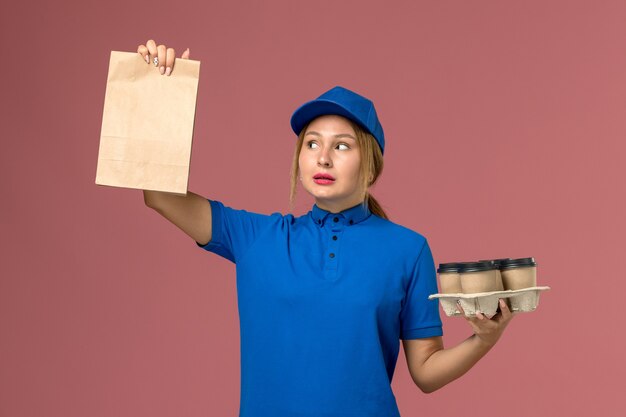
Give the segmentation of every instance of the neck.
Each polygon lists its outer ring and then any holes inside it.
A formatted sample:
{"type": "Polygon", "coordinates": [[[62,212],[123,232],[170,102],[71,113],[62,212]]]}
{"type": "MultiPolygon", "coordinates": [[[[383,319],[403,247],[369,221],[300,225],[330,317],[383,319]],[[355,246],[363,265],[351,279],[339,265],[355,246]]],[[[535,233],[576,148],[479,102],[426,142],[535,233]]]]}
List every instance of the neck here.
{"type": "Polygon", "coordinates": [[[354,199],[346,201],[331,201],[320,199],[316,199],[315,204],[320,208],[324,210],[328,211],[332,213],[338,213],[355,206],[363,202],[363,200],[359,199],[354,199]]]}

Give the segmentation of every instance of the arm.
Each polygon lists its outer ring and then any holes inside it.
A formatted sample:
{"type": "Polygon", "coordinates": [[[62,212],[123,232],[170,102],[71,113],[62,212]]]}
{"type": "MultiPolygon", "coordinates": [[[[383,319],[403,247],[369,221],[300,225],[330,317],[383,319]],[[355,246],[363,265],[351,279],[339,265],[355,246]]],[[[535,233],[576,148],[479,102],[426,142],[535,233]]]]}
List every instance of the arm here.
{"type": "MultiPolygon", "coordinates": [[[[206,245],[212,238],[212,216],[210,203],[203,197],[190,192],[183,196],[162,192],[143,190],[144,201],[147,206],[155,210],[199,243],[206,245]]],[[[154,58],[161,65],[160,74],[170,76],[175,62],[175,50],[162,44],[157,46],[155,41],[151,39],[144,45],[139,45],[137,51],[147,63],[151,65],[154,58]]],[[[182,53],[181,59],[189,59],[189,48],[182,53]]]]}
{"type": "Polygon", "coordinates": [[[167,219],[200,244],[206,245],[211,240],[212,234],[212,216],[210,203],[207,199],[199,195],[189,192],[184,196],[161,192],[144,190],[144,201],[147,206],[153,209],[167,219]]]}
{"type": "Polygon", "coordinates": [[[490,320],[478,312],[477,317],[465,317],[475,332],[472,336],[452,348],[444,349],[441,337],[437,337],[409,340],[402,340],[408,367],[413,380],[422,391],[428,393],[433,392],[463,375],[477,363],[495,344],[513,316],[505,302],[500,299],[500,312],[490,320]]]}

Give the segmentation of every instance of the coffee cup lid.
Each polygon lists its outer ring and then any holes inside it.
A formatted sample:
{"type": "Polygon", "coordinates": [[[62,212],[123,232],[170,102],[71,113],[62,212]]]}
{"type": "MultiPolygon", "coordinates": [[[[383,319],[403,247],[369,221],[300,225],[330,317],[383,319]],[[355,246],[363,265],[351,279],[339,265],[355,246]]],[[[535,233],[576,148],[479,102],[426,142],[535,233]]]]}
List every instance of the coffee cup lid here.
{"type": "Polygon", "coordinates": [[[502,262],[508,260],[512,259],[510,258],[499,258],[499,259],[481,260],[478,261],[481,262],[491,262],[498,267],[499,267],[502,262]]]}
{"type": "Polygon", "coordinates": [[[449,263],[440,263],[437,272],[440,273],[458,272],[462,267],[463,265],[471,263],[475,263],[473,262],[453,262],[449,263]]]}
{"type": "Polygon", "coordinates": [[[459,273],[476,272],[488,271],[498,269],[498,267],[491,261],[480,261],[476,262],[469,262],[461,264],[459,269],[459,273]]]}
{"type": "Polygon", "coordinates": [[[531,257],[527,258],[522,258],[503,260],[500,264],[500,269],[520,268],[527,267],[534,267],[537,265],[535,260],[531,257]]]}
{"type": "Polygon", "coordinates": [[[455,263],[441,263],[439,264],[439,268],[437,269],[437,273],[443,273],[458,272],[459,267],[459,263],[453,262],[455,263]]]}

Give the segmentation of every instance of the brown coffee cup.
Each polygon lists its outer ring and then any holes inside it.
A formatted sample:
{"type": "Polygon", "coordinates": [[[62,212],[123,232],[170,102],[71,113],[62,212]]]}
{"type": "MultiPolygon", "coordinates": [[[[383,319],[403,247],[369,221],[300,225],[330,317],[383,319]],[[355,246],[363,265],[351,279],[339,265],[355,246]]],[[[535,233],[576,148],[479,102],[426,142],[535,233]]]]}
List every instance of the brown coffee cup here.
{"type": "Polygon", "coordinates": [[[503,284],[505,290],[518,290],[532,287],[536,287],[537,282],[536,275],[536,263],[534,258],[519,258],[517,259],[512,259],[504,260],[500,263],[499,267],[501,271],[503,284]]]}
{"type": "Polygon", "coordinates": [[[497,268],[496,273],[497,277],[496,278],[496,283],[498,287],[497,291],[501,291],[504,290],[504,287],[502,279],[501,272],[499,268],[500,262],[505,260],[509,260],[511,258],[501,258],[499,259],[483,260],[479,260],[479,262],[492,262],[495,266],[497,268]]]}
{"type": "Polygon", "coordinates": [[[441,263],[437,271],[439,278],[440,288],[441,294],[450,294],[463,293],[461,285],[460,276],[458,272],[459,267],[459,263],[441,263]]]}
{"type": "Polygon", "coordinates": [[[460,264],[459,272],[460,276],[461,286],[463,293],[467,294],[489,292],[498,291],[500,287],[498,283],[497,268],[492,262],[489,261],[485,262],[469,262],[460,264]]]}

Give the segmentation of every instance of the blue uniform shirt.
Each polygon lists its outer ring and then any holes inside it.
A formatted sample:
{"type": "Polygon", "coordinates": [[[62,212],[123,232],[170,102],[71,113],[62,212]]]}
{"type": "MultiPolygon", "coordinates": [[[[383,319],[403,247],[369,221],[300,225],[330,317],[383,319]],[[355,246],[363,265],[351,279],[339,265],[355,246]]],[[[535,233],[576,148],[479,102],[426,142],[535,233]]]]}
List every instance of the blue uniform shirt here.
{"type": "Polygon", "coordinates": [[[391,383],[399,351],[399,339],[413,339],[443,335],[437,300],[428,300],[428,295],[437,293],[436,274],[432,254],[425,238],[416,232],[375,215],[360,204],[335,215],[314,205],[311,211],[300,217],[275,213],[268,215],[230,208],[217,201],[209,200],[212,211],[212,239],[204,248],[236,263],[241,352],[241,380],[240,417],[399,417],[399,413],[391,383]]]}

